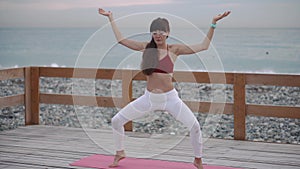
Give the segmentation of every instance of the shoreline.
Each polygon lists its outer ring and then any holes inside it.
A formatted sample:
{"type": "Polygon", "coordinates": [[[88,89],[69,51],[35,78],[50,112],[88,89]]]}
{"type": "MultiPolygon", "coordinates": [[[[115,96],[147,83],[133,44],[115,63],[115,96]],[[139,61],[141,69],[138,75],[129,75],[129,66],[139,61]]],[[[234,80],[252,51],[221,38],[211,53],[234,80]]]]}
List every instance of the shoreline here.
{"type": "MultiPolygon", "coordinates": [[[[40,124],[45,125],[50,125],[72,127],[103,128],[109,128],[111,119],[118,109],[114,108],[89,107],[85,106],[50,105],[40,104],[40,124]]],[[[261,141],[283,143],[300,144],[300,119],[294,119],[250,116],[247,116],[246,127],[246,139],[253,141],[261,141]]],[[[253,86],[246,86],[247,104],[262,104],[300,106],[300,87],[253,86]]],[[[139,132],[143,132],[151,134],[160,133],[174,135],[188,135],[188,130],[178,122],[165,112],[157,111],[146,117],[134,121],[134,131],[139,132]]],[[[175,87],[183,100],[211,101],[212,97],[217,93],[224,94],[226,102],[233,102],[233,96],[232,85],[220,85],[184,83],[175,83],[175,87]]],[[[203,137],[207,137],[233,139],[233,115],[221,115],[215,116],[211,114],[194,113],[202,127],[203,137]]],[[[121,82],[118,80],[113,81],[107,80],[97,80],[95,81],[83,80],[80,93],[84,95],[90,94],[94,91],[95,96],[109,96],[120,97],[122,92],[120,88],[121,82]],[[95,87],[95,91],[90,89],[91,85],[95,87]]],[[[24,125],[24,106],[18,106],[16,107],[2,108],[0,113],[1,121],[0,131],[11,129],[24,125]]],[[[40,91],[44,93],[69,94],[73,93],[72,88],[73,80],[64,78],[40,78],[40,91]]],[[[23,79],[16,79],[7,81],[0,81],[1,90],[0,97],[16,94],[24,92],[23,79]]],[[[133,97],[138,97],[144,93],[145,82],[133,81],[133,97]]]]}

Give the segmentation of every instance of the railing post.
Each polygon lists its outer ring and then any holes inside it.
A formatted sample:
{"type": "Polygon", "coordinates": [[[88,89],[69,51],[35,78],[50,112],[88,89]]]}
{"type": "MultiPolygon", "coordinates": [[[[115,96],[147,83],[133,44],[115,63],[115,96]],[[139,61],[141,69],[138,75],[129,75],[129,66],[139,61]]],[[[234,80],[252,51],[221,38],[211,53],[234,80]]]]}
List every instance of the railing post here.
{"type": "Polygon", "coordinates": [[[241,74],[237,73],[235,74],[234,75],[234,109],[233,107],[234,115],[234,139],[237,140],[245,140],[246,132],[246,98],[245,87],[246,83],[245,78],[245,74],[241,74]]]}
{"type": "Polygon", "coordinates": [[[32,125],[39,124],[39,67],[26,67],[25,70],[25,125],[32,125]]]}
{"type": "MultiPolygon", "coordinates": [[[[125,106],[132,101],[132,72],[133,74],[132,70],[122,70],[122,91],[123,105],[125,106]]],[[[124,125],[125,131],[133,131],[133,129],[132,120],[124,125]]]]}

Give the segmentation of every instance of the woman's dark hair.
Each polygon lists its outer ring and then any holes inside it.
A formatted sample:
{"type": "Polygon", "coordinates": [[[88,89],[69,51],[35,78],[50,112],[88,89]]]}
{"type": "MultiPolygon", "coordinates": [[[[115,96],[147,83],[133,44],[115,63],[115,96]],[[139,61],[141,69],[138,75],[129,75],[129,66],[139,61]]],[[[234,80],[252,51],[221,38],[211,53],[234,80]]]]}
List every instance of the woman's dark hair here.
{"type": "MultiPolygon", "coordinates": [[[[148,43],[143,53],[142,62],[141,67],[143,74],[147,75],[151,75],[154,71],[157,66],[158,62],[158,54],[157,45],[152,37],[151,41],[148,43]]],[[[168,20],[163,18],[158,18],[154,20],[153,20],[150,26],[150,32],[151,32],[159,30],[161,31],[170,32],[170,29],[168,20]]]]}

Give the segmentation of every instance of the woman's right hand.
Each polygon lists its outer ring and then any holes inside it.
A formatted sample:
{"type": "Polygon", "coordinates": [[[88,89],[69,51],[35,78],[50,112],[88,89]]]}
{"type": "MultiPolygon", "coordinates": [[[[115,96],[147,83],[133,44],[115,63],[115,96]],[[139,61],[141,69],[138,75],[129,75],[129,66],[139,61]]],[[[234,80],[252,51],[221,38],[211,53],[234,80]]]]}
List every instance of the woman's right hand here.
{"type": "Polygon", "coordinates": [[[100,14],[104,16],[110,17],[112,14],[112,12],[110,11],[105,11],[105,10],[101,8],[100,7],[98,11],[99,13],[100,14]]]}

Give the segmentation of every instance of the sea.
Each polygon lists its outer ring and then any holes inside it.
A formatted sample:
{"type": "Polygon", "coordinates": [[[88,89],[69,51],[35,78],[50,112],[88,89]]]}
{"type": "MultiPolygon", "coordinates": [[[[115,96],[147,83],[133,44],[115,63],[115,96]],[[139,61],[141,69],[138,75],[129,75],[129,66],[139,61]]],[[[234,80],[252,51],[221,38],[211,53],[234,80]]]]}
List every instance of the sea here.
{"type": "MultiPolygon", "coordinates": [[[[139,69],[141,60],[142,52],[131,50],[117,43],[111,28],[108,26],[99,28],[0,28],[0,69],[31,66],[73,67],[96,68],[106,68],[139,69]]],[[[183,55],[178,58],[175,64],[175,70],[242,72],[267,73],[290,74],[300,74],[300,28],[217,28],[210,46],[209,50],[190,55],[183,55]]],[[[189,45],[201,43],[205,36],[208,28],[173,28],[168,39],[168,44],[180,43],[189,45]]],[[[133,40],[146,41],[150,41],[151,36],[146,27],[135,28],[125,27],[121,29],[124,36],[133,40]]]]}

